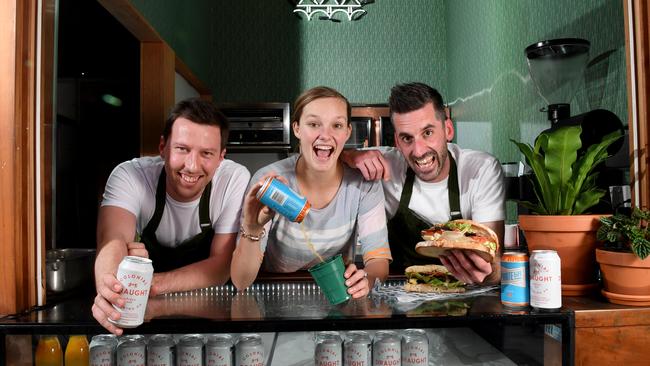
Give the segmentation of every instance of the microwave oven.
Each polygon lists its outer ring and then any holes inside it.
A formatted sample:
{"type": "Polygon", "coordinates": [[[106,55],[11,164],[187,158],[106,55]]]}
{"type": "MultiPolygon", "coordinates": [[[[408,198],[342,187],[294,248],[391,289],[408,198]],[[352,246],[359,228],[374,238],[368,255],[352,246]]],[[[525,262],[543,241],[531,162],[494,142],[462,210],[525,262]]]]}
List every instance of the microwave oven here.
{"type": "Polygon", "coordinates": [[[346,148],[360,148],[380,146],[394,146],[394,131],[390,117],[389,109],[387,105],[352,105],[351,120],[352,133],[345,145],[346,148]]]}

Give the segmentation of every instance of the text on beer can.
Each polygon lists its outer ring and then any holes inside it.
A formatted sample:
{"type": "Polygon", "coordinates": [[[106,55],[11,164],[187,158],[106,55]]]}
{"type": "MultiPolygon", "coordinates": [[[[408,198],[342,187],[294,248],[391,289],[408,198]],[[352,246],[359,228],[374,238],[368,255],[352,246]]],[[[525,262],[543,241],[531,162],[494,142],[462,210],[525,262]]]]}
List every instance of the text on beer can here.
{"type": "Polygon", "coordinates": [[[111,321],[119,326],[123,328],[133,328],[143,323],[147,303],[153,274],[153,270],[152,261],[147,258],[143,258],[134,256],[126,256],[119,265],[116,277],[122,286],[121,297],[126,301],[123,309],[114,305],[114,308],[120,313],[120,317],[118,321],[111,321]]]}
{"type": "Polygon", "coordinates": [[[315,349],[314,360],[315,366],[341,366],[342,362],[342,340],[338,332],[332,331],[316,332],[315,339],[316,344],[315,349]]]}
{"type": "Polygon", "coordinates": [[[117,343],[118,341],[116,336],[111,334],[101,334],[92,337],[89,347],[89,366],[111,366],[115,365],[115,355],[117,343]]]}
{"type": "Polygon", "coordinates": [[[561,266],[560,259],[556,251],[552,250],[534,250],[531,255],[530,262],[530,303],[533,308],[540,309],[559,309],[561,306],[561,266]]]}
{"type": "Polygon", "coordinates": [[[402,366],[417,366],[428,365],[429,344],[427,336],[425,331],[421,329],[406,329],[403,333],[401,343],[401,356],[402,366]]]}
{"type": "Polygon", "coordinates": [[[501,301],[504,305],[512,307],[526,307],[530,304],[529,291],[529,262],[527,253],[519,252],[506,252],[502,255],[501,262],[501,301]]]}
{"type": "Polygon", "coordinates": [[[373,366],[401,366],[401,343],[400,336],[394,331],[378,331],[375,335],[373,343],[373,366]]]}
{"type": "Polygon", "coordinates": [[[301,196],[286,185],[274,177],[268,177],[258,192],[257,197],[260,202],[294,222],[302,223],[310,208],[310,204],[305,197],[301,196]]]}
{"type": "Polygon", "coordinates": [[[145,343],[143,335],[127,335],[119,338],[116,354],[117,366],[145,366],[145,343]]]}

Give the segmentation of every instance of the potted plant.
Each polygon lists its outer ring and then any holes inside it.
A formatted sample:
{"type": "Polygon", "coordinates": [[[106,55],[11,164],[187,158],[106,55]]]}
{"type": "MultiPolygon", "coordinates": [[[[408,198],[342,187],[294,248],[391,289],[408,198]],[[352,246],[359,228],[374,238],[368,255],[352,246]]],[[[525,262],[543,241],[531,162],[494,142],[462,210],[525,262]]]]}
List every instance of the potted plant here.
{"type": "Polygon", "coordinates": [[[582,142],[580,137],[582,130],[580,126],[564,126],[542,132],[536,140],[534,146],[513,141],[524,156],[533,173],[531,177],[537,202],[519,202],[525,207],[529,208],[533,215],[519,215],[519,224],[524,233],[530,250],[547,249],[556,250],[561,259],[562,293],[569,296],[586,294],[598,288],[596,265],[594,254],[599,215],[590,215],[584,214],[604,196],[605,190],[598,188],[596,184],[596,167],[608,157],[607,148],[621,137],[621,133],[617,131],[604,136],[601,141],[581,150],[582,142]]]}
{"type": "Polygon", "coordinates": [[[629,213],[618,213],[609,217],[600,218],[601,225],[597,232],[597,239],[603,241],[603,246],[596,249],[596,260],[600,265],[604,288],[601,292],[610,302],[627,305],[645,306],[650,305],[650,248],[650,211],[636,208],[629,213]]]}

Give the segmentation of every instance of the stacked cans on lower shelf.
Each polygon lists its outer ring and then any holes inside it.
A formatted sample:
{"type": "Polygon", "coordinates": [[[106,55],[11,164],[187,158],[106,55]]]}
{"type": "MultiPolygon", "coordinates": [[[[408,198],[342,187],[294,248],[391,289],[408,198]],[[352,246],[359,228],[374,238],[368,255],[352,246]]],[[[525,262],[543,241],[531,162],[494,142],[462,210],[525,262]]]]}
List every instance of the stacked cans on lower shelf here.
{"type": "Polygon", "coordinates": [[[415,366],[428,365],[429,343],[425,330],[420,329],[407,329],[400,332],[388,330],[377,331],[373,339],[366,331],[350,331],[345,334],[345,341],[339,332],[333,331],[318,332],[315,336],[316,345],[314,359],[316,366],[368,366],[372,365],[381,366],[415,366]]]}
{"type": "Polygon", "coordinates": [[[126,335],[118,338],[113,335],[104,334],[93,337],[90,344],[90,366],[142,366],[146,365],[165,366],[201,366],[205,365],[216,366],[259,366],[264,365],[265,354],[261,336],[257,334],[241,334],[235,341],[231,335],[225,334],[186,334],[177,339],[168,334],[156,334],[146,338],[142,335],[126,335]]]}

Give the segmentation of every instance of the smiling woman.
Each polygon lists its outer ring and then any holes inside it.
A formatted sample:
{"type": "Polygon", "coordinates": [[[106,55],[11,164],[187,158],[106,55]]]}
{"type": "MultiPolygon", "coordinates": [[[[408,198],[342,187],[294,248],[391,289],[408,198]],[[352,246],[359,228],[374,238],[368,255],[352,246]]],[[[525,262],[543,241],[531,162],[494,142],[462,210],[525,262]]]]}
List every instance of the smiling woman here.
{"type": "Polygon", "coordinates": [[[344,165],[339,158],[351,131],[350,122],[350,106],[346,98],[335,90],[327,87],[316,87],[305,92],[296,100],[292,122],[293,132],[300,142],[300,154],[272,164],[259,170],[252,178],[243,208],[242,229],[248,235],[241,235],[233,258],[231,276],[234,284],[241,290],[250,286],[261,267],[264,271],[285,273],[305,270],[318,263],[320,257],[326,259],[341,253],[348,266],[346,273],[348,292],[354,297],[361,297],[366,295],[374,278],[385,278],[388,270],[388,262],[391,258],[387,238],[383,191],[380,183],[365,180],[359,172],[344,165]],[[302,195],[311,203],[311,209],[300,225],[279,215],[273,216],[271,211],[257,200],[256,195],[267,176],[279,176],[290,188],[302,195]],[[365,270],[358,270],[353,263],[357,240],[361,244],[365,270]],[[250,258],[265,258],[261,262],[250,258]],[[270,233],[266,237],[258,233],[270,233]],[[309,242],[314,244],[310,249],[309,242]]]}

